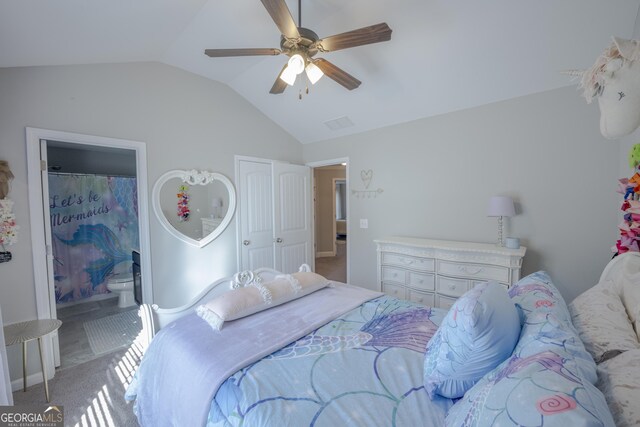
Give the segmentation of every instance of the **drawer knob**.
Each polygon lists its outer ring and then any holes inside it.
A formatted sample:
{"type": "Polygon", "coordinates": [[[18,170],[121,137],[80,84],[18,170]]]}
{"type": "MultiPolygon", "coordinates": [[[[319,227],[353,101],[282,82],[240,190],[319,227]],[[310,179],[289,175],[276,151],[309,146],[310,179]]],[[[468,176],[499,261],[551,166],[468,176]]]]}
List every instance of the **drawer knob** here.
{"type": "Polygon", "coordinates": [[[449,284],[448,287],[450,290],[455,290],[456,288],[457,287],[453,284],[449,284]]]}
{"type": "Polygon", "coordinates": [[[414,260],[408,259],[403,259],[403,262],[409,265],[414,263],[414,260]]]}
{"type": "Polygon", "coordinates": [[[418,282],[418,283],[423,284],[424,282],[424,280],[423,279],[419,279],[418,282]]]}
{"type": "Polygon", "coordinates": [[[398,277],[398,273],[393,273],[393,277],[396,278],[394,277],[398,277]]]}

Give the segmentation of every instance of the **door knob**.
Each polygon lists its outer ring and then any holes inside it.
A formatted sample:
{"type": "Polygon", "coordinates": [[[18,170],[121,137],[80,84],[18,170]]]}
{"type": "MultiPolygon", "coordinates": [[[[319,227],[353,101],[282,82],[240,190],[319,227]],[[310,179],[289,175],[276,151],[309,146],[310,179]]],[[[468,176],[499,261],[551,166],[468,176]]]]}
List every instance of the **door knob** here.
{"type": "Polygon", "coordinates": [[[276,238],[276,243],[282,243],[283,241],[283,239],[281,238],[276,238]]]}
{"type": "Polygon", "coordinates": [[[248,240],[244,240],[243,243],[243,245],[247,246],[250,245],[250,241],[248,240]]]}

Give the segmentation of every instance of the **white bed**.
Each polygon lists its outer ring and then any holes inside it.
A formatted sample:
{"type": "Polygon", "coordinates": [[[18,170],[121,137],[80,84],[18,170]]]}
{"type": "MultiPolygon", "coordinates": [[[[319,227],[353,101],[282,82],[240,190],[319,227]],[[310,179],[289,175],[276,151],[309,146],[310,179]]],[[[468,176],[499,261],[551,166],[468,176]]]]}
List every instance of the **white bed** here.
{"type": "MultiPolygon", "coordinates": [[[[556,425],[614,425],[609,405],[618,422],[630,413],[625,401],[630,394],[621,395],[622,386],[614,382],[620,357],[630,357],[626,349],[597,367],[572,326],[568,307],[544,271],[525,277],[511,289],[510,298],[523,314],[522,334],[511,356],[489,372],[458,401],[439,397],[431,401],[423,390],[424,344],[430,340],[447,312],[384,296],[372,299],[371,296],[355,309],[342,313],[335,312],[322,323],[302,323],[291,328],[301,330],[273,347],[270,341],[258,358],[237,357],[246,360],[224,380],[209,386],[206,378],[213,369],[193,367],[201,363],[232,358],[233,351],[226,348],[228,341],[205,341],[224,339],[225,334],[257,343],[269,330],[285,328],[288,321],[280,322],[290,311],[298,313],[290,319],[303,318],[317,307],[322,296],[354,288],[338,284],[286,304],[225,324],[219,333],[193,314],[197,307],[231,290],[233,286],[250,286],[256,282],[269,283],[281,274],[271,269],[243,272],[213,283],[190,303],[172,310],[143,305],[140,311],[151,344],[127,397],[136,400],[140,425],[184,425],[185,408],[199,398],[198,415],[192,425],[231,426],[336,425],[461,425],[461,420],[473,420],[469,425],[489,425],[507,423],[556,425]],[[539,356],[549,354],[549,348],[559,354],[561,367],[539,356]],[[553,411],[557,396],[568,396],[564,401],[568,406],[561,411],[553,411]],[[554,337],[562,340],[565,353],[558,352],[554,337]],[[347,345],[343,343],[361,336],[369,335],[362,341],[347,345]],[[504,399],[517,391],[524,398],[504,399]],[[156,402],[141,404],[141,395],[156,402]],[[390,333],[375,335],[380,328],[390,333]],[[215,343],[225,342],[223,351],[215,343]],[[593,384],[604,390],[608,400],[593,384]],[[173,407],[168,412],[156,408],[173,407]],[[350,400],[343,396],[361,396],[350,400]],[[197,338],[193,338],[193,330],[197,329],[197,338]]],[[[629,277],[640,277],[640,255],[626,254],[611,261],[601,275],[601,281],[621,296],[629,277]]],[[[625,378],[640,376],[640,370],[625,367],[625,378]]]]}

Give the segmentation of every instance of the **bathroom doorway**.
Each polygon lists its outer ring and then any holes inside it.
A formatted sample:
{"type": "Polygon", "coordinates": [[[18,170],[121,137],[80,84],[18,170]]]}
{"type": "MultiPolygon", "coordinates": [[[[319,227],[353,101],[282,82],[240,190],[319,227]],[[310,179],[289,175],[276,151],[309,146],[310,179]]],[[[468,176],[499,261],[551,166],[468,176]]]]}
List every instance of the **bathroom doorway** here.
{"type": "Polygon", "coordinates": [[[91,360],[121,348],[130,346],[140,331],[140,321],[133,295],[133,270],[132,251],[139,251],[139,228],[138,223],[136,153],[130,149],[98,147],[46,140],[50,221],[56,307],[56,317],[63,322],[59,330],[60,368],[65,369],[91,360]]]}
{"type": "Polygon", "coordinates": [[[333,281],[348,282],[348,211],[347,160],[328,164],[317,165],[313,168],[314,186],[314,217],[315,239],[315,271],[333,281]]]}
{"type": "MultiPolygon", "coordinates": [[[[63,369],[72,367],[129,346],[141,330],[136,305],[122,304],[125,282],[129,282],[133,301],[133,282],[125,280],[125,276],[132,277],[132,250],[143,253],[141,264],[148,265],[148,228],[146,170],[146,152],[142,143],[28,128],[27,135],[30,204],[40,202],[42,208],[40,216],[32,211],[32,237],[38,318],[59,318],[64,324],[46,345],[53,356],[53,365],[63,369]],[[44,246],[49,257],[36,256],[37,249],[44,246]],[[36,160],[39,171],[33,170],[36,160]]],[[[151,284],[144,276],[144,295],[146,302],[151,294],[145,288],[151,284]]]]}

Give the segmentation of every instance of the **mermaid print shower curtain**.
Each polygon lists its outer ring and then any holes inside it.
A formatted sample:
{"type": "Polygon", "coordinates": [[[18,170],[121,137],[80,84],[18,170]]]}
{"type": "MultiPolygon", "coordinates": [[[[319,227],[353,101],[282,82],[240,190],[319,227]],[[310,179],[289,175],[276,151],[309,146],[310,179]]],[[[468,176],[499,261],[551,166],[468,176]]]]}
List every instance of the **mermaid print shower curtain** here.
{"type": "Polygon", "coordinates": [[[108,278],[117,272],[131,272],[131,250],[139,248],[139,244],[136,178],[99,175],[69,174],[61,174],[49,173],[50,213],[54,264],[55,294],[57,303],[68,303],[88,298],[94,295],[108,293],[106,285],[108,278]]]}

